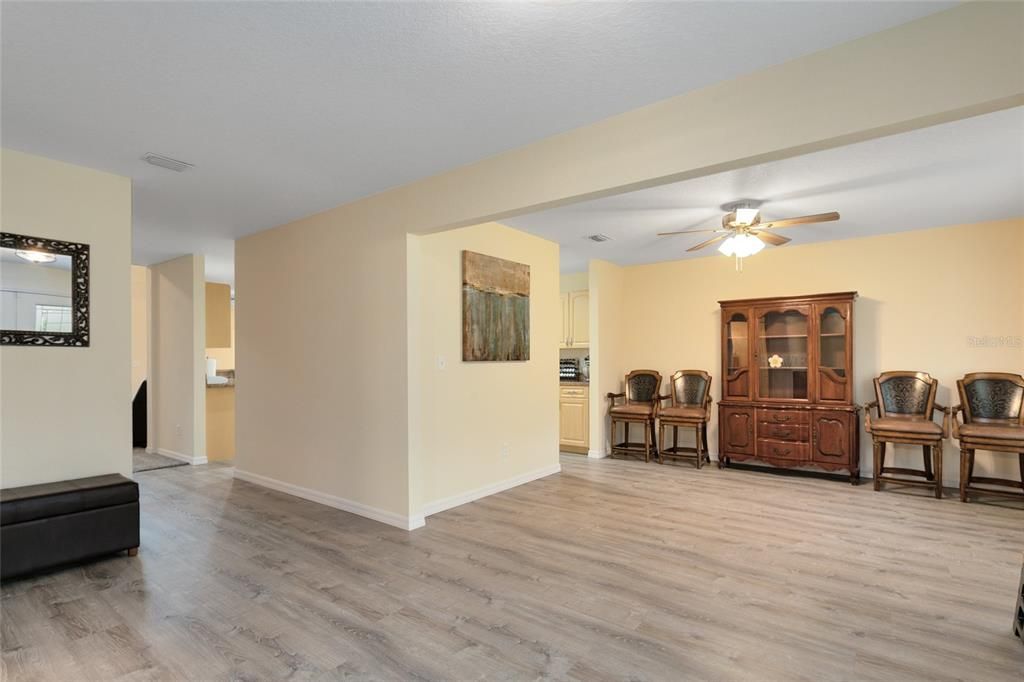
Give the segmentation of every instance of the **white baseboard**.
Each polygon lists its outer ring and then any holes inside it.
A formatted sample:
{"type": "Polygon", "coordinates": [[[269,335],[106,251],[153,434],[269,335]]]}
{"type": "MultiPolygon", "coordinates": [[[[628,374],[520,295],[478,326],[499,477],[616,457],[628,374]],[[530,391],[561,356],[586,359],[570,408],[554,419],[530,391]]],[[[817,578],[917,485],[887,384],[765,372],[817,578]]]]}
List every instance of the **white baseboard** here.
{"type": "Polygon", "coordinates": [[[460,494],[441,499],[424,505],[422,511],[424,517],[432,515],[521,485],[557,473],[561,472],[561,465],[558,463],[510,478],[503,481],[485,486],[460,494]]]}
{"type": "Polygon", "coordinates": [[[588,458],[599,459],[604,458],[608,456],[606,452],[600,450],[596,450],[590,449],[587,454],[588,458]]]}
{"type": "Polygon", "coordinates": [[[187,463],[193,465],[205,464],[209,462],[207,456],[191,456],[171,450],[162,448],[156,448],[155,451],[158,454],[176,459],[187,463]]]}
{"type": "Polygon", "coordinates": [[[276,479],[235,468],[233,474],[235,478],[321,504],[348,512],[406,530],[413,530],[425,525],[424,516],[405,516],[325,493],[276,479]]]}

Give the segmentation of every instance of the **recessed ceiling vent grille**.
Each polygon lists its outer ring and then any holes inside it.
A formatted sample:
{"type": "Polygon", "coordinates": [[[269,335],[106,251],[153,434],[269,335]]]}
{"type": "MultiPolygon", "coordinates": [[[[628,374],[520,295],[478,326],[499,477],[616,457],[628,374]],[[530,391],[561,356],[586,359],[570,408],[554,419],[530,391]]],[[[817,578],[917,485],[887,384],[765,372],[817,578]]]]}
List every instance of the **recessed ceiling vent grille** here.
{"type": "Polygon", "coordinates": [[[606,235],[600,234],[586,235],[586,239],[597,243],[609,241],[612,239],[606,235]]]}
{"type": "Polygon", "coordinates": [[[141,159],[152,165],[177,172],[182,172],[194,167],[192,164],[153,153],[146,153],[141,159]]]}

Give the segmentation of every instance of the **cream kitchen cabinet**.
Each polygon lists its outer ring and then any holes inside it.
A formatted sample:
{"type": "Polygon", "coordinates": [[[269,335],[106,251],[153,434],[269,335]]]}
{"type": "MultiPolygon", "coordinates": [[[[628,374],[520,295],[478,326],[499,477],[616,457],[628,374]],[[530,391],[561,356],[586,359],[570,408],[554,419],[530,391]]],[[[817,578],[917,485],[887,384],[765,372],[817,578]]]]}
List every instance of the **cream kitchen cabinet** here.
{"type": "Polygon", "coordinates": [[[565,451],[586,453],[589,446],[589,387],[581,384],[569,384],[560,386],[559,414],[560,418],[560,448],[565,451]]]}
{"type": "Polygon", "coordinates": [[[585,290],[562,293],[561,297],[562,315],[562,336],[560,348],[585,348],[589,346],[589,292],[585,290]]]}

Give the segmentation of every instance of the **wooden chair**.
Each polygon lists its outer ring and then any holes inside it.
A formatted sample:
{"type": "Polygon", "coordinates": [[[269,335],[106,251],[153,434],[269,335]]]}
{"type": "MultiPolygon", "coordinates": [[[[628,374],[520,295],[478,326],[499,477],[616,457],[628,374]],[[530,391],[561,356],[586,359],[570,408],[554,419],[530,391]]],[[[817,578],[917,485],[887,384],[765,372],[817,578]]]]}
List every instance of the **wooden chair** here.
{"type": "Polygon", "coordinates": [[[956,382],[961,403],[953,408],[953,437],[959,440],[961,456],[960,479],[960,499],[966,503],[970,492],[984,492],[1018,497],[1024,494],[1013,491],[974,487],[975,483],[1008,487],[1024,491],[1024,377],[1013,373],[969,373],[956,382]],[[975,453],[977,449],[1018,454],[1021,481],[988,477],[974,476],[975,453]],[[955,416],[962,412],[962,424],[955,416]]]}
{"type": "Polygon", "coordinates": [[[934,402],[939,382],[925,372],[893,371],[880,374],[874,381],[876,400],[865,405],[865,430],[872,436],[874,461],[874,489],[879,491],[884,481],[933,487],[935,498],[942,498],[942,442],[949,434],[949,409],[934,402]],[[886,467],[885,460],[887,443],[898,443],[923,446],[923,470],[898,467],[886,467]],[[932,420],[936,409],[944,414],[941,426],[932,420]],[[889,475],[924,477],[923,481],[889,475]],[[873,419],[871,413],[872,408],[877,409],[877,417],[873,419]]]}
{"type": "Polygon", "coordinates": [[[710,398],[711,375],[701,370],[679,370],[670,377],[669,395],[659,397],[659,401],[671,400],[670,407],[658,407],[659,437],[658,462],[663,463],[663,457],[696,458],[697,468],[701,468],[704,462],[710,462],[707,440],[707,424],[710,418],[710,398]],[[678,441],[679,427],[695,428],[695,447],[680,447],[678,441]],[[667,427],[672,427],[672,446],[667,449],[665,443],[667,427]]]}
{"type": "Polygon", "coordinates": [[[656,450],[654,431],[659,402],[659,395],[662,379],[661,374],[653,370],[634,370],[625,376],[625,391],[621,393],[608,393],[606,397],[610,400],[609,413],[610,419],[612,454],[643,454],[645,462],[649,462],[652,448],[656,450]],[[629,441],[629,424],[641,424],[644,435],[643,443],[629,441]],[[615,444],[616,423],[624,424],[624,438],[622,443],[615,444]],[[616,404],[617,399],[624,399],[623,403],[616,404]]]}

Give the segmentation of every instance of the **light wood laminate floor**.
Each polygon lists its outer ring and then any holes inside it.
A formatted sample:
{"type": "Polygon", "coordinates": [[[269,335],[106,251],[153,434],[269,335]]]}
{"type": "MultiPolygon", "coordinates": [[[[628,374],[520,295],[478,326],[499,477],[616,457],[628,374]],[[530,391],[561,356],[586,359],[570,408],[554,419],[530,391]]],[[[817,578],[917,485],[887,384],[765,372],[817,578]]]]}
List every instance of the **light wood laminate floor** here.
{"type": "Polygon", "coordinates": [[[485,679],[943,680],[1024,680],[1024,648],[1009,632],[1024,539],[1024,510],[1010,502],[1000,506],[933,499],[917,492],[879,492],[832,481],[796,479],[741,471],[564,456],[562,473],[429,518],[426,528],[411,533],[233,479],[229,468],[214,465],[157,470],[137,475],[142,489],[142,550],[136,558],[121,556],[50,575],[7,583],[2,590],[3,680],[162,679],[485,679]]]}

